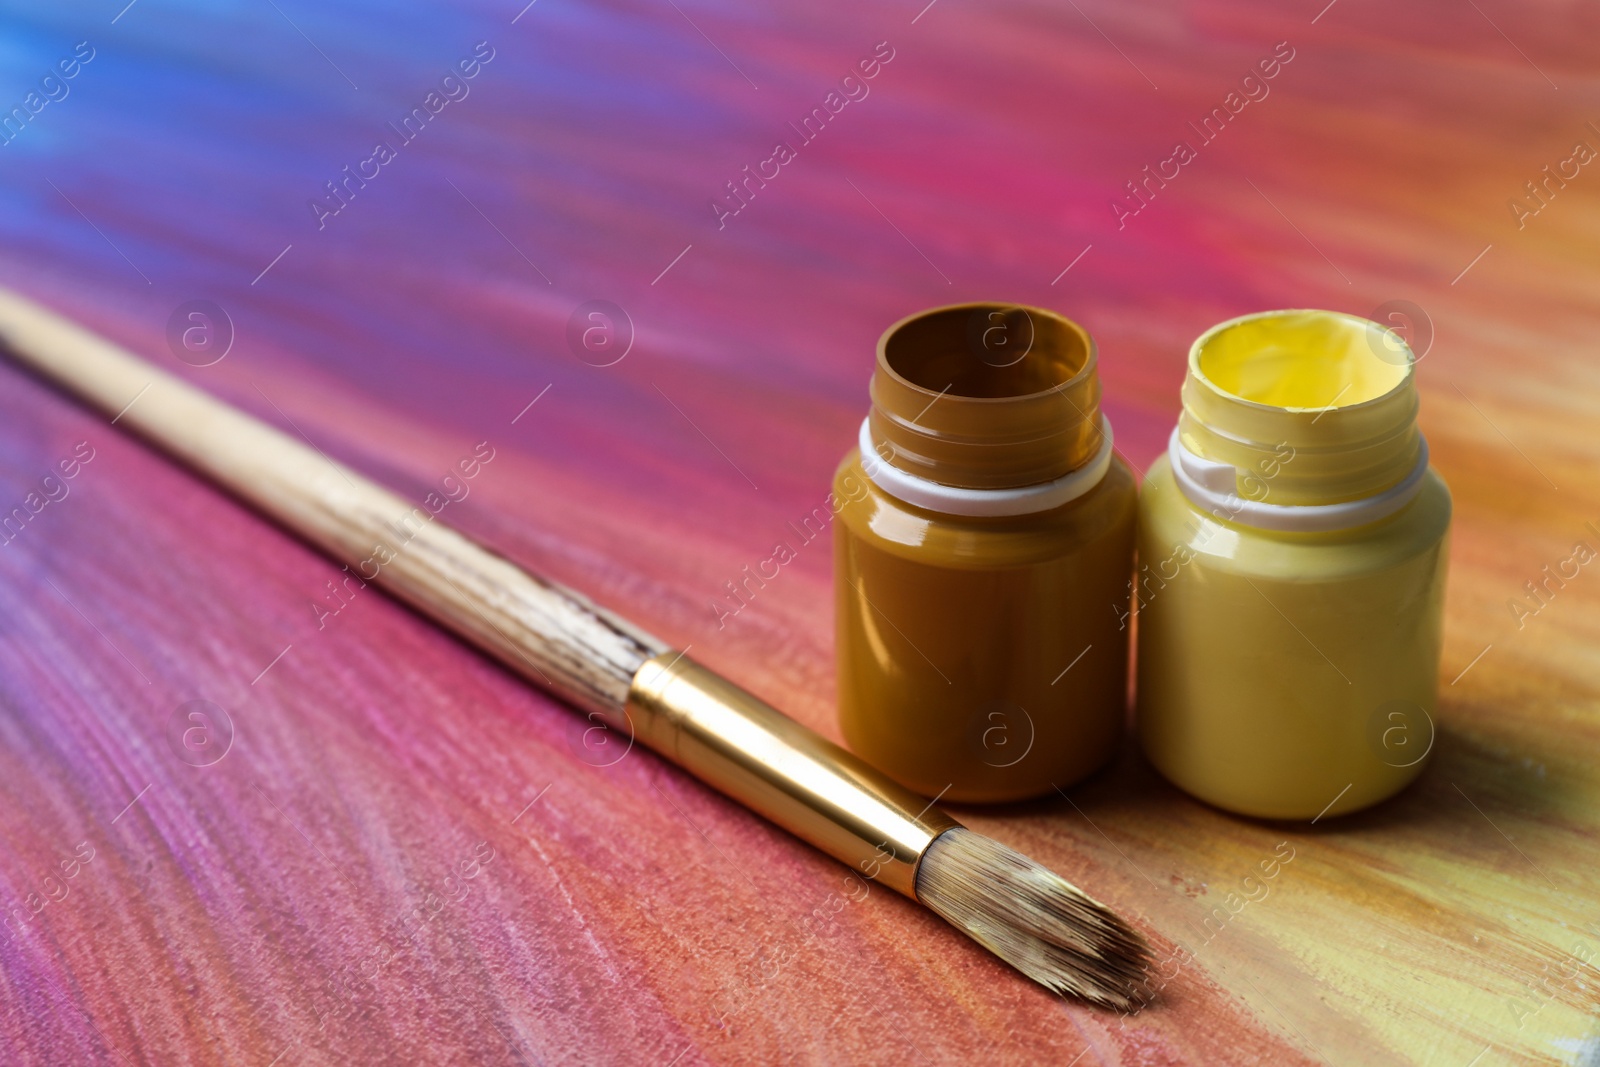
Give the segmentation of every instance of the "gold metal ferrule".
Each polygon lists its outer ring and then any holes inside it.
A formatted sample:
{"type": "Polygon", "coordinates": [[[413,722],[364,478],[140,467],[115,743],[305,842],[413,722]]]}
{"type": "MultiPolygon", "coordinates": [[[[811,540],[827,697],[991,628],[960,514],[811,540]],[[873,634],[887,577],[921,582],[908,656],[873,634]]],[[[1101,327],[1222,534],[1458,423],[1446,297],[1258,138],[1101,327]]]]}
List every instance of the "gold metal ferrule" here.
{"type": "Polygon", "coordinates": [[[942,832],[962,825],[916,793],[901,787],[854,755],[783,715],[766,703],[680,653],[665,653],[644,663],[634,675],[626,704],[627,723],[616,725],[715,788],[869,877],[914,899],[917,865],[928,847],[942,832]]]}

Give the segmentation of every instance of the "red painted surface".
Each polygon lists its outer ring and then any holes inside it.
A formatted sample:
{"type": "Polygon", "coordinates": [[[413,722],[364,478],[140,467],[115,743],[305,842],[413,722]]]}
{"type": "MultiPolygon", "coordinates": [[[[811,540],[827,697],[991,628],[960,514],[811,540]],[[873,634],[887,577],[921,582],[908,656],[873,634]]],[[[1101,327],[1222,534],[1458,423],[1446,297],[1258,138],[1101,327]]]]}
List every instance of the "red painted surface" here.
{"type": "Polygon", "coordinates": [[[616,608],[833,736],[829,551],[810,544],[731,617],[725,590],[821,501],[862,414],[874,340],[887,323],[932,304],[994,297],[1061,309],[1095,333],[1118,447],[1140,468],[1165,444],[1189,340],[1213,322],[1263,307],[1421,305],[1436,338],[1420,369],[1424,428],[1458,504],[1445,674],[1437,766],[1382,811],[1312,830],[1236,821],[1181,797],[1131,752],[1067,801],[963,814],[1135,915],[1164,949],[1208,938],[1151,1011],[1127,1021],[1049,997],[901,898],[845,899],[842,869],[639,751],[603,768],[582,749],[583,721],[369,588],[330,614],[339,568],[9,365],[0,364],[0,509],[54,493],[0,548],[0,838],[0,1048],[22,1063],[771,1062],[1388,1063],[1573,1062],[1587,1047],[1595,977],[1563,978],[1575,941],[1596,945],[1596,578],[1572,579],[1531,619],[1505,607],[1600,520],[1594,488],[1597,177],[1586,164],[1536,204],[1524,187],[1600,140],[1593,12],[1477,4],[1206,5],[818,5],[763,8],[538,1],[425,12],[358,4],[175,8],[11,13],[2,91],[18,101],[85,38],[96,53],[0,152],[0,277],[418,499],[482,440],[496,455],[442,517],[616,608]],[[194,298],[224,307],[237,337],[221,363],[185,369],[167,349],[168,316],[194,298]],[[225,708],[234,736],[222,760],[192,767],[168,736],[177,709],[195,699],[225,708]],[[621,362],[568,348],[568,319],[590,299],[620,304],[637,334],[621,362]],[[1284,839],[1297,850],[1271,895],[1207,934],[1216,900],[1284,839]],[[494,53],[408,144],[391,129],[483,40],[494,53]],[[874,52],[892,55],[810,143],[791,129],[874,52]],[[795,151],[737,213],[711,203],[782,140],[795,151]],[[1194,150],[1136,212],[1124,185],[1174,158],[1178,140],[1194,150]],[[1253,96],[1210,144],[1189,128],[1236,90],[1253,96]],[[323,184],[372,158],[383,140],[394,157],[333,200],[323,184]],[[82,441],[94,452],[70,480],[40,484],[82,441]]]}

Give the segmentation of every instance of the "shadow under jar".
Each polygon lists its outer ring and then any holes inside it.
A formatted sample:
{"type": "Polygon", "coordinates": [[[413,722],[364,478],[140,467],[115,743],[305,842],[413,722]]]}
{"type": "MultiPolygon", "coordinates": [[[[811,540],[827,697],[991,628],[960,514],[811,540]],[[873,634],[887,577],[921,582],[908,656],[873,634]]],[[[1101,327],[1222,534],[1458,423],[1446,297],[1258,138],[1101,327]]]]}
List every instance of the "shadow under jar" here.
{"type": "Polygon", "coordinates": [[[1112,449],[1111,428],[1100,412],[1096,349],[1086,330],[1060,315],[1033,308],[983,303],[933,309],[897,322],[880,337],[871,388],[872,409],[833,480],[838,700],[842,734],[855,752],[910,789],[956,801],[999,802],[1050,794],[1092,773],[1110,757],[1125,719],[1128,638],[1125,605],[1132,564],[1136,493],[1133,475],[1112,449]]]}

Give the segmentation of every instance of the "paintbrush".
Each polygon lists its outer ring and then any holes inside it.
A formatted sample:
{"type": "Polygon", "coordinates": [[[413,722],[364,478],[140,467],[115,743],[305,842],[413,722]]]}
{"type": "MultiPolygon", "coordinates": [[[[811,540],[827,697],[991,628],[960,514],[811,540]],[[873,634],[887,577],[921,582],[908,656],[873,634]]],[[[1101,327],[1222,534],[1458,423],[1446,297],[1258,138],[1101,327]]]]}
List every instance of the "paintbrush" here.
{"type": "Polygon", "coordinates": [[[508,667],[854,869],[926,906],[1021,972],[1054,991],[1127,1011],[1142,1003],[1149,950],[1143,938],[1116,914],[1040,864],[959,822],[854,756],[632,624],[557,583],[532,574],[305,443],[204,393],[30,300],[0,289],[0,338],[18,361],[72,393],[396,597],[486,651],[508,667]]]}

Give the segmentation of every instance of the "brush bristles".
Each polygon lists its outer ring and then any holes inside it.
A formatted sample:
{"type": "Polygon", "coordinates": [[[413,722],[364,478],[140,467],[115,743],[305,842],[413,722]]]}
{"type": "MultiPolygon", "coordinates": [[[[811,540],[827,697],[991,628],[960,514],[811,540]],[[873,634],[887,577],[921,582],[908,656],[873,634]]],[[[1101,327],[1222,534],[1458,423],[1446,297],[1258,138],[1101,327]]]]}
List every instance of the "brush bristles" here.
{"type": "Polygon", "coordinates": [[[916,876],[917,899],[1025,975],[1052,990],[1127,1012],[1143,1005],[1150,953],[1145,939],[1110,910],[1035,861],[990,838],[960,827],[942,833],[925,851],[916,876]]]}

